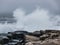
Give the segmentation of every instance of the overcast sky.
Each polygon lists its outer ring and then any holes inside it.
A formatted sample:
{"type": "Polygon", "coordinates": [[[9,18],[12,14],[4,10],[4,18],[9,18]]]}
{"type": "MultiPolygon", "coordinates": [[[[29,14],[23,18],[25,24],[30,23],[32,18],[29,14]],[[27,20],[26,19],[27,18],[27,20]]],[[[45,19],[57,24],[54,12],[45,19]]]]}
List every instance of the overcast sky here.
{"type": "Polygon", "coordinates": [[[41,6],[39,7],[49,10],[51,13],[56,14],[60,14],[60,0],[0,0],[0,13],[8,13],[12,12],[17,8],[23,8],[28,12],[26,13],[30,12],[29,13],[33,11],[37,6],[41,6]]]}

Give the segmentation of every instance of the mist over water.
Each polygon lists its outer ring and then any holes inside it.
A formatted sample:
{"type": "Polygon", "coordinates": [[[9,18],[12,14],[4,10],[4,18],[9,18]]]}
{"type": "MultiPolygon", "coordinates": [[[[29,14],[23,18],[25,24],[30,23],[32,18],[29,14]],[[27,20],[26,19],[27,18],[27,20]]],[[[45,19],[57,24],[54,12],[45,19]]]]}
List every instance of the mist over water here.
{"type": "Polygon", "coordinates": [[[54,18],[51,19],[51,16],[49,16],[50,15],[48,10],[41,9],[38,7],[31,13],[30,14],[26,14],[26,11],[23,10],[22,8],[19,8],[14,11],[13,11],[13,16],[14,16],[17,22],[13,24],[8,24],[8,23],[5,23],[5,24],[0,24],[0,33],[2,33],[2,32],[5,33],[5,32],[9,32],[9,31],[15,31],[15,30],[26,30],[26,31],[30,31],[31,32],[31,31],[35,31],[35,30],[45,30],[45,29],[60,29],[60,26],[57,26],[57,24],[59,25],[60,23],[58,24],[59,18],[56,18],[60,16],[56,16],[54,18]],[[54,21],[55,19],[56,21],[54,21]],[[51,19],[51,20],[50,19],[51,19]]]}

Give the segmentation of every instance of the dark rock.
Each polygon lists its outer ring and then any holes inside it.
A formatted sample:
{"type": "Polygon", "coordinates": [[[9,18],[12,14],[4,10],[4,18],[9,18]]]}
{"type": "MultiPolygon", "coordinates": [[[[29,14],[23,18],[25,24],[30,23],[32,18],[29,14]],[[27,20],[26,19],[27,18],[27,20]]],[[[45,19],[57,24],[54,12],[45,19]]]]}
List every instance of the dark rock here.
{"type": "Polygon", "coordinates": [[[5,36],[0,36],[0,44],[5,44],[9,42],[9,38],[5,36]]]}
{"type": "Polygon", "coordinates": [[[28,34],[28,32],[26,31],[15,31],[16,35],[17,33],[22,34],[28,34]]]}
{"type": "Polygon", "coordinates": [[[60,31],[58,30],[43,30],[45,31],[41,30],[39,31],[29,32],[25,31],[21,31],[9,32],[6,34],[0,34],[0,44],[5,45],[5,44],[8,45],[23,45],[27,44],[30,45],[27,43],[31,42],[31,45],[33,41],[33,45],[50,45],[59,44],[60,45],[60,31]],[[50,43],[53,42],[55,43],[50,43]],[[47,42],[48,42],[48,43],[47,44],[47,42]]]}

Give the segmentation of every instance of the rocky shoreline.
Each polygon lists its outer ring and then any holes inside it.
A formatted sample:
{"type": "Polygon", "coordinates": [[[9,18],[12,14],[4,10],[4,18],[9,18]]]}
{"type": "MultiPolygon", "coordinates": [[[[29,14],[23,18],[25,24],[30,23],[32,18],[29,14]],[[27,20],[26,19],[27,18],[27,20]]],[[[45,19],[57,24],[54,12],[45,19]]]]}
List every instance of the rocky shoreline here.
{"type": "Polygon", "coordinates": [[[30,32],[24,31],[19,31],[9,32],[5,34],[4,33],[0,34],[0,45],[60,45],[60,30],[41,30],[39,31],[30,32]]]}

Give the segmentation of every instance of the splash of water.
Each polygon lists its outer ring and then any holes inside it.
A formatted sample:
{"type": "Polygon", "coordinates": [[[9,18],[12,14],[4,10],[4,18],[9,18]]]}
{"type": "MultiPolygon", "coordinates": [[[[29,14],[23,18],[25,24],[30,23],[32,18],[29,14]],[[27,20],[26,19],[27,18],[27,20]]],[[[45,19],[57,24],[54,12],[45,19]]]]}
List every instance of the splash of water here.
{"type": "Polygon", "coordinates": [[[35,10],[31,13],[26,15],[25,13],[27,13],[23,11],[25,10],[17,9],[14,11],[14,17],[16,17],[17,21],[17,27],[18,25],[20,29],[21,26],[24,30],[30,31],[33,31],[43,29],[48,29],[53,27],[51,26],[53,26],[51,21],[49,21],[49,14],[47,10],[45,10],[37,8],[36,10],[35,10]]]}
{"type": "MultiPolygon", "coordinates": [[[[20,9],[20,8],[17,9],[13,12],[13,15],[17,21],[17,23],[14,24],[0,24],[0,32],[3,32],[4,33],[4,32],[15,31],[15,30],[26,30],[26,31],[35,31],[35,30],[40,30],[41,29],[45,30],[45,29],[60,29],[60,26],[59,27],[54,25],[58,23],[53,23],[56,17],[55,18],[53,18],[53,21],[51,20],[51,21],[49,19],[50,19],[50,16],[49,16],[50,15],[49,12],[46,10],[38,8],[31,13],[26,15],[26,12],[23,9],[20,9]]],[[[57,19],[56,22],[58,22],[57,19]]],[[[57,18],[58,19],[58,18],[57,18]]]]}

